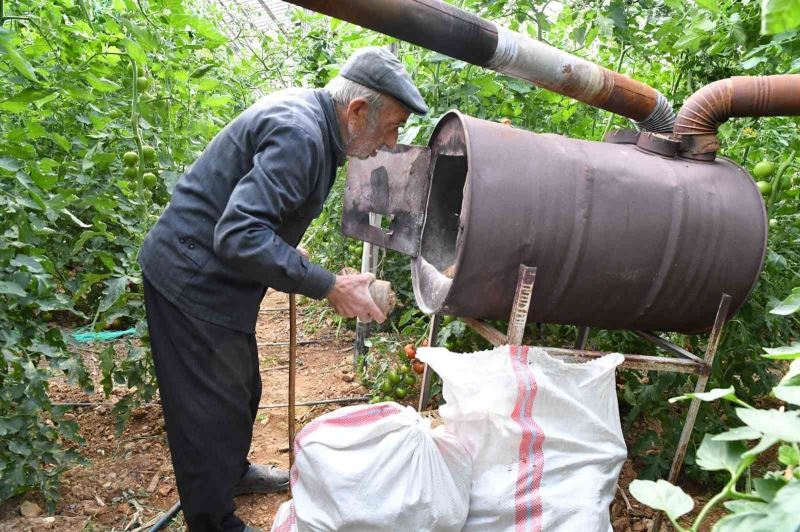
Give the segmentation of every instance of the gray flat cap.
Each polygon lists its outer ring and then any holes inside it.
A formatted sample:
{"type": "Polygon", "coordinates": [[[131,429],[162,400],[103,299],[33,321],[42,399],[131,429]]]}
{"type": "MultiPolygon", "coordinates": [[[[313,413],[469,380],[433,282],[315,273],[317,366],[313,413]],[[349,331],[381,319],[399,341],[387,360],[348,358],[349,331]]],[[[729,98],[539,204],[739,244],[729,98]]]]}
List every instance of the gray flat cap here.
{"type": "Polygon", "coordinates": [[[374,47],[367,47],[359,50],[350,57],[339,73],[342,77],[382,93],[391,95],[416,114],[425,115],[429,110],[420,93],[401,63],[393,54],[384,48],[374,47]]]}

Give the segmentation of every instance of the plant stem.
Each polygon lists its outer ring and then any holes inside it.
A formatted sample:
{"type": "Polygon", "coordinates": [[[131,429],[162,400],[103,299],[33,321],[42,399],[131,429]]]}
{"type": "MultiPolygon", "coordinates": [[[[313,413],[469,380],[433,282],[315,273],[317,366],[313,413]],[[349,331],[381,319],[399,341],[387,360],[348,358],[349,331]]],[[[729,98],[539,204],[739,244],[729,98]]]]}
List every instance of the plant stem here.
{"type": "Polygon", "coordinates": [[[786,170],[793,162],[796,154],[796,150],[792,150],[789,155],[779,167],[772,184],[772,191],[768,201],[767,208],[768,218],[771,213],[775,202],[777,199],[781,186],[783,176],[786,170]]]}
{"type": "MultiPolygon", "coordinates": [[[[627,51],[627,47],[623,43],[617,63],[616,68],[616,72],[620,72],[625,55],[627,51]]],[[[613,113],[611,113],[605,126],[603,132],[601,136],[601,141],[611,128],[614,119],[616,115],[613,113]]]]}
{"type": "Polygon", "coordinates": [[[733,489],[729,494],[731,498],[736,499],[752,501],[759,502],[763,502],[763,499],[760,497],[746,493],[741,493],[733,489]]]}
{"type": "MultiPolygon", "coordinates": [[[[735,489],[738,480],[741,476],[749,467],[756,458],[752,456],[746,458],[740,463],[738,468],[722,491],[713,497],[703,508],[691,526],[691,530],[695,531],[699,530],[699,526],[713,507],[723,500],[730,497],[736,497],[731,494],[738,493],[735,489]]],[[[744,498],[745,494],[738,494],[744,498]]]]}

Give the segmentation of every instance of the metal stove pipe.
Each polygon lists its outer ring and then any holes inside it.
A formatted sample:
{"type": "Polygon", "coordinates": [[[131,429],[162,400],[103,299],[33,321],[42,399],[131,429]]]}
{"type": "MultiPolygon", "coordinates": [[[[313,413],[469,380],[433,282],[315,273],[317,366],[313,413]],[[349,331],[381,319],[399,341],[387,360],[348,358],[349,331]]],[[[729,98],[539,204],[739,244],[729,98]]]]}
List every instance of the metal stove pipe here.
{"type": "Polygon", "coordinates": [[[670,104],[662,94],[652,87],[521,34],[517,33],[439,0],[286,0],[291,3],[395,37],[467,62],[519,78],[564,95],[633,120],[640,129],[653,132],[672,132],[675,117],[670,104]]]}
{"type": "Polygon", "coordinates": [[[788,75],[759,76],[749,77],[734,77],[717,81],[703,87],[688,98],[678,113],[674,128],[674,137],[680,141],[683,155],[694,159],[705,160],[713,160],[719,147],[717,132],[720,125],[732,117],[785,116],[800,115],[800,74],[788,75]]]}

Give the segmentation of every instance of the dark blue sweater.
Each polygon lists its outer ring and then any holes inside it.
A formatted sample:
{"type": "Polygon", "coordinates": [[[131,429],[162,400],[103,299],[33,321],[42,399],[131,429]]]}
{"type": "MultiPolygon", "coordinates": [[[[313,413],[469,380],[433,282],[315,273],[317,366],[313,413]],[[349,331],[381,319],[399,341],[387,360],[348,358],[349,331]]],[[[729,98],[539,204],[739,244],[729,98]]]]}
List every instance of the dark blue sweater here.
{"type": "Polygon", "coordinates": [[[253,332],[260,303],[268,287],[285,292],[302,294],[317,299],[325,297],[333,285],[334,274],[306,260],[295,249],[311,221],[318,216],[334,182],[337,167],[343,164],[345,156],[333,103],[326,90],[295,90],[279,92],[260,99],[221,131],[177,183],[170,204],[145,239],[138,258],[144,274],[161,294],[181,309],[198,318],[244,332],[253,332]]]}

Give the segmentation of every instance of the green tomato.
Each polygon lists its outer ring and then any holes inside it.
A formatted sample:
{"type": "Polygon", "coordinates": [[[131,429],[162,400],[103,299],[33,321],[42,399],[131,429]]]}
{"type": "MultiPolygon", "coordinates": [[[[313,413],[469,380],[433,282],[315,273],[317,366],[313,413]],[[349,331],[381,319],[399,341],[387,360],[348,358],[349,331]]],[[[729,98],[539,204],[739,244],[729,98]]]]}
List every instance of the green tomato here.
{"type": "Polygon", "coordinates": [[[135,179],[138,175],[138,171],[136,167],[134,166],[130,166],[125,168],[123,175],[125,179],[131,180],[135,179]]]}
{"type": "Polygon", "coordinates": [[[375,396],[370,399],[369,404],[375,404],[381,402],[381,397],[379,396],[375,396]]]}
{"type": "Polygon", "coordinates": [[[408,393],[407,389],[404,387],[399,387],[395,389],[395,394],[398,399],[402,399],[406,397],[408,393]]]}
{"type": "Polygon", "coordinates": [[[138,90],[142,92],[146,91],[150,86],[150,81],[147,77],[143,76],[139,76],[136,81],[136,85],[138,90]]]}
{"type": "Polygon", "coordinates": [[[393,386],[390,382],[386,381],[383,381],[379,387],[379,390],[385,395],[390,393],[393,388],[393,386]]]}
{"type": "Polygon", "coordinates": [[[763,180],[769,177],[774,173],[776,169],[776,165],[772,162],[767,160],[763,160],[755,165],[753,169],[753,173],[754,177],[758,180],[763,180]]]}
{"type": "Polygon", "coordinates": [[[148,190],[144,190],[144,196],[147,201],[151,201],[153,196],[152,191],[148,190]]]}
{"type": "Polygon", "coordinates": [[[406,386],[412,386],[415,384],[416,380],[413,374],[409,374],[404,377],[403,382],[406,386]]]}
{"type": "Polygon", "coordinates": [[[139,157],[137,153],[132,151],[128,151],[123,156],[123,161],[126,165],[131,167],[136,165],[139,161],[139,157]]]}
{"type": "Polygon", "coordinates": [[[143,157],[145,162],[150,163],[155,160],[155,149],[151,146],[145,145],[142,149],[143,157]]]}
{"type": "Polygon", "coordinates": [[[757,181],[756,184],[758,188],[762,195],[769,195],[772,190],[772,184],[768,182],[764,181],[757,181]]]}
{"type": "Polygon", "coordinates": [[[393,400],[393,398],[389,396],[383,396],[380,402],[392,402],[393,400]]]}
{"type": "Polygon", "coordinates": [[[409,374],[410,370],[409,366],[403,365],[399,367],[398,373],[401,375],[405,375],[409,374]]]}
{"type": "Polygon", "coordinates": [[[402,378],[398,373],[393,370],[387,373],[386,378],[387,378],[389,383],[393,386],[399,385],[402,379],[402,378]]]}
{"type": "Polygon", "coordinates": [[[151,188],[155,187],[156,183],[156,176],[152,173],[148,172],[143,174],[143,183],[146,188],[151,188]]]}

